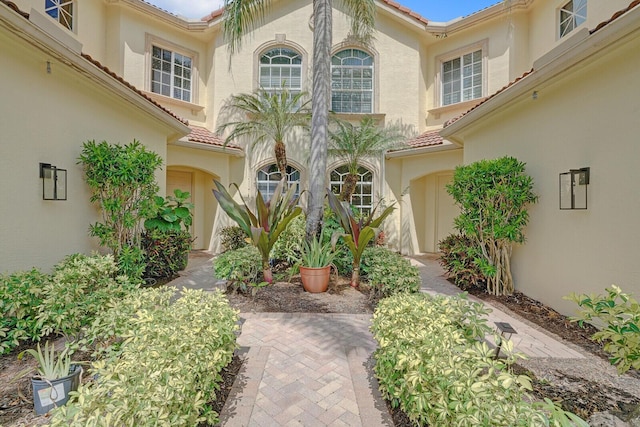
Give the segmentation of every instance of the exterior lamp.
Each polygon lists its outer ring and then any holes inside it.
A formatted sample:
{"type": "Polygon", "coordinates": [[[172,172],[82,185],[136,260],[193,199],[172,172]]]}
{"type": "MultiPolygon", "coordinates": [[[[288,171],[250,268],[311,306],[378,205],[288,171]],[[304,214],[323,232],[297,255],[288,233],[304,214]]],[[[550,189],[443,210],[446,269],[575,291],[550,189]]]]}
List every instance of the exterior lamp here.
{"type": "Polygon", "coordinates": [[[517,332],[509,323],[505,322],[494,322],[498,331],[500,335],[498,339],[495,357],[496,361],[498,359],[503,341],[503,339],[509,340],[513,334],[517,334],[517,332]]]}
{"type": "Polygon", "coordinates": [[[583,210],[587,209],[587,189],[590,179],[590,167],[584,167],[579,169],[572,169],[568,172],[560,173],[559,179],[560,210],[583,210]]]}
{"type": "Polygon", "coordinates": [[[39,171],[43,186],[43,200],[67,200],[67,170],[57,168],[57,167],[47,163],[39,163],[39,171]]]}

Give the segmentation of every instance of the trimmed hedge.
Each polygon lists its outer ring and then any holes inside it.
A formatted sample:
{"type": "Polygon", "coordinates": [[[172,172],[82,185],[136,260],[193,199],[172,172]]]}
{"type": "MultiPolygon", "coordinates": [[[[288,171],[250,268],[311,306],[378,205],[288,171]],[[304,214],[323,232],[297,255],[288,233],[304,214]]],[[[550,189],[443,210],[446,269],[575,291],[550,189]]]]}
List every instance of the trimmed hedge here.
{"type": "Polygon", "coordinates": [[[373,298],[381,298],[401,293],[414,293],[419,291],[421,283],[421,279],[417,267],[411,265],[410,261],[403,257],[398,253],[383,247],[370,247],[364,250],[362,261],[362,269],[363,275],[370,284],[373,298]]]}

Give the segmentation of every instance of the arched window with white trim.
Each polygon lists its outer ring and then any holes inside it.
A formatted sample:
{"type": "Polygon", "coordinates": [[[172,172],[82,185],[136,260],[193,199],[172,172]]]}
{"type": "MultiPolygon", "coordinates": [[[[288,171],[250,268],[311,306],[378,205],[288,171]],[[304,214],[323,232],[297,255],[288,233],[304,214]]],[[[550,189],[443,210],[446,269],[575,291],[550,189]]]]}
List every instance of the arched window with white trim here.
{"type": "MultiPolygon", "coordinates": [[[[274,163],[261,168],[257,173],[257,188],[261,193],[265,201],[269,200],[273,195],[276,188],[281,179],[281,174],[276,164],[274,163]]],[[[300,191],[300,171],[291,166],[287,166],[287,182],[289,186],[296,186],[295,195],[299,197],[300,191]]]]}
{"type": "Polygon", "coordinates": [[[331,74],[331,110],[337,113],[373,113],[374,89],[374,64],[373,57],[368,53],[358,49],[351,48],[339,51],[332,57],[331,74]]]}
{"type": "Polygon", "coordinates": [[[302,88],[302,56],[294,50],[286,47],[279,47],[268,50],[260,56],[259,73],[259,84],[261,88],[272,94],[282,90],[283,86],[287,88],[292,96],[301,92],[302,88]]]}
{"type": "MultiPolygon", "coordinates": [[[[363,214],[369,214],[373,207],[373,173],[365,167],[360,166],[358,169],[358,180],[353,194],[350,203],[363,214]]],[[[332,193],[337,195],[341,193],[345,178],[349,173],[347,165],[336,167],[330,174],[330,186],[332,193]]]]}

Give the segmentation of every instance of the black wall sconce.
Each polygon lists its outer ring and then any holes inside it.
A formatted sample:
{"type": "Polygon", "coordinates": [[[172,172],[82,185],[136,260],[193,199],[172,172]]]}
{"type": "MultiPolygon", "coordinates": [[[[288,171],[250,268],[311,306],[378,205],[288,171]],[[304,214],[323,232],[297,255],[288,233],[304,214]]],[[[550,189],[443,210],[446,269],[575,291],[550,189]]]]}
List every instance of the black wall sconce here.
{"type": "Polygon", "coordinates": [[[67,170],[57,168],[57,167],[47,163],[40,163],[39,168],[40,178],[42,179],[43,187],[43,200],[67,200],[67,170]]]}
{"type": "Polygon", "coordinates": [[[587,189],[590,179],[590,168],[588,167],[577,169],[572,169],[568,172],[560,173],[559,178],[560,210],[570,210],[587,209],[587,189]]]}

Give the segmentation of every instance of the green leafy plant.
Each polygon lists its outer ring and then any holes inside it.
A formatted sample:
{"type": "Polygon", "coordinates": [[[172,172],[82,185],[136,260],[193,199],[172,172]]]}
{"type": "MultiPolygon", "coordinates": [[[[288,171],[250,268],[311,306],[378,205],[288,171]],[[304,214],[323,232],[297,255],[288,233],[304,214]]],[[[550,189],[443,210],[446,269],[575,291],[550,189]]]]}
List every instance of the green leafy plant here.
{"type": "MultiPolygon", "coordinates": [[[[212,190],[214,195],[218,201],[220,207],[239,225],[249,238],[251,242],[260,252],[264,281],[272,284],[273,278],[269,260],[271,250],[280,235],[294,218],[302,213],[302,209],[297,204],[296,190],[293,185],[285,191],[285,181],[280,181],[276,187],[273,196],[269,201],[265,202],[260,191],[257,193],[255,213],[251,211],[246,202],[242,199],[242,206],[236,202],[220,182],[214,181],[217,189],[212,190]]],[[[233,184],[236,188],[239,192],[237,185],[233,184]]]]}
{"type": "Polygon", "coordinates": [[[489,331],[485,318],[487,311],[481,304],[468,301],[465,296],[451,297],[401,293],[381,300],[374,313],[372,331],[379,345],[374,355],[376,360],[375,371],[383,396],[391,401],[392,406],[402,408],[416,425],[449,426],[527,426],[589,426],[584,421],[549,402],[532,404],[527,391],[531,389],[531,379],[524,375],[514,375],[508,367],[522,356],[513,352],[513,344],[506,339],[501,347],[506,356],[498,360],[494,359],[495,351],[482,340],[489,331]]]}
{"type": "Polygon", "coordinates": [[[323,244],[320,238],[314,238],[310,243],[305,240],[303,242],[303,251],[301,255],[301,262],[304,267],[316,268],[325,267],[332,264],[335,255],[329,242],[323,244]]]}
{"type": "Polygon", "coordinates": [[[40,378],[52,381],[68,376],[70,372],[72,363],[70,356],[67,353],[66,349],[57,354],[55,348],[55,346],[47,341],[45,344],[43,352],[38,342],[36,349],[28,349],[22,352],[17,356],[21,360],[25,353],[29,354],[35,358],[38,363],[38,374],[40,378]]]}
{"type": "Polygon", "coordinates": [[[44,289],[50,277],[36,269],[24,272],[17,272],[10,275],[0,275],[0,354],[7,353],[24,341],[38,339],[41,331],[37,321],[37,317],[44,293],[44,289]]]}
{"type": "Polygon", "coordinates": [[[222,228],[220,233],[221,237],[221,243],[223,251],[227,251],[239,249],[247,245],[246,239],[247,237],[244,231],[238,226],[229,226],[222,228]]]}
{"type": "Polygon", "coordinates": [[[439,242],[439,247],[441,254],[439,261],[443,268],[447,271],[448,277],[452,279],[457,286],[464,290],[473,287],[485,286],[486,278],[482,272],[476,261],[482,254],[472,239],[466,236],[458,234],[451,234],[439,242]]]}
{"type": "Polygon", "coordinates": [[[247,292],[251,287],[251,283],[259,283],[260,273],[261,257],[259,251],[253,246],[247,246],[239,249],[228,251],[216,257],[213,262],[215,277],[228,280],[228,287],[236,291],[247,292]]]}
{"type": "Polygon", "coordinates": [[[508,295],[513,293],[514,287],[510,264],[512,250],[514,243],[525,243],[524,229],[529,219],[527,208],[529,204],[536,202],[537,197],[533,192],[533,179],[524,173],[525,164],[512,157],[503,157],[495,160],[482,160],[469,165],[456,167],[453,180],[446,188],[462,211],[455,221],[455,226],[461,233],[470,238],[478,249],[478,255],[473,259],[487,279],[487,292],[496,295],[508,295]]]}
{"type": "Polygon", "coordinates": [[[353,267],[351,279],[351,287],[358,287],[360,280],[360,264],[362,255],[367,246],[375,237],[382,222],[395,210],[393,205],[386,207],[378,217],[374,218],[377,209],[375,207],[368,216],[363,216],[357,221],[349,203],[340,201],[330,190],[327,190],[329,205],[335,214],[344,231],[334,233],[331,240],[333,248],[341,237],[353,256],[353,267]]]}
{"type": "Polygon", "coordinates": [[[369,283],[371,290],[370,296],[374,299],[382,298],[393,295],[397,293],[414,293],[419,291],[421,282],[419,270],[406,259],[399,254],[383,247],[377,247],[368,247],[364,252],[362,258],[362,271],[363,275],[369,283]]]}
{"type": "Polygon", "coordinates": [[[99,256],[101,255],[89,256],[78,253],[67,257],[60,263],[54,267],[54,271],[50,281],[44,287],[43,297],[37,318],[38,326],[41,330],[41,334],[45,336],[53,333],[62,334],[68,337],[77,337],[82,327],[92,322],[96,315],[111,301],[118,300],[137,288],[136,284],[132,283],[127,276],[119,275],[117,266],[112,255],[99,256]]]}
{"type": "Polygon", "coordinates": [[[293,265],[299,261],[302,253],[305,236],[305,219],[303,215],[300,215],[293,219],[287,226],[274,245],[271,251],[271,258],[280,261],[286,261],[288,264],[293,265]]]}
{"type": "MultiPolygon", "coordinates": [[[[125,248],[139,249],[143,220],[152,216],[155,209],[154,196],[159,189],[155,181],[155,172],[162,164],[162,158],[154,152],[150,151],[138,141],[124,145],[110,144],[105,141],[98,143],[91,141],[85,142],[78,162],[83,166],[86,181],[92,191],[91,202],[98,204],[102,213],[102,221],[90,225],[90,235],[98,237],[100,244],[112,250],[117,261],[125,248]]],[[[129,268],[128,273],[144,271],[144,267],[129,268]]]]}
{"type": "Polygon", "coordinates": [[[632,369],[640,369],[640,305],[636,299],[624,292],[616,284],[605,289],[606,295],[584,294],[572,294],[564,298],[576,303],[580,308],[577,316],[573,317],[571,321],[577,321],[581,327],[586,321],[602,328],[591,337],[599,343],[604,343],[603,349],[611,356],[609,360],[617,369],[620,374],[632,369]]]}
{"type": "Polygon", "coordinates": [[[103,341],[119,342],[118,351],[107,351],[110,356],[93,363],[91,373],[97,379],[81,385],[73,400],[65,406],[54,411],[51,421],[51,426],[105,426],[124,425],[147,426],[194,426],[203,423],[213,425],[219,422],[218,415],[207,403],[213,401],[220,386],[222,369],[231,362],[236,344],[237,312],[231,309],[224,295],[218,292],[212,294],[197,290],[183,290],[180,298],[170,304],[176,289],[169,290],[170,297],[166,298],[162,290],[140,289],[117,304],[112,305],[96,319],[100,332],[96,331],[103,341]],[[153,300],[162,304],[150,306],[146,300],[153,300]],[[109,332],[110,324],[117,327],[109,332]]]}
{"type": "Polygon", "coordinates": [[[184,230],[174,230],[166,231],[159,229],[153,229],[145,232],[142,237],[142,246],[145,253],[145,271],[144,276],[154,278],[170,278],[186,268],[193,240],[190,233],[184,230]]]}
{"type": "Polygon", "coordinates": [[[144,226],[146,230],[158,230],[167,232],[172,231],[177,231],[188,230],[192,223],[192,212],[194,205],[186,201],[191,197],[190,193],[179,189],[175,189],[173,197],[168,195],[166,199],[160,196],[155,196],[153,200],[155,204],[155,216],[145,219],[144,226]]]}

